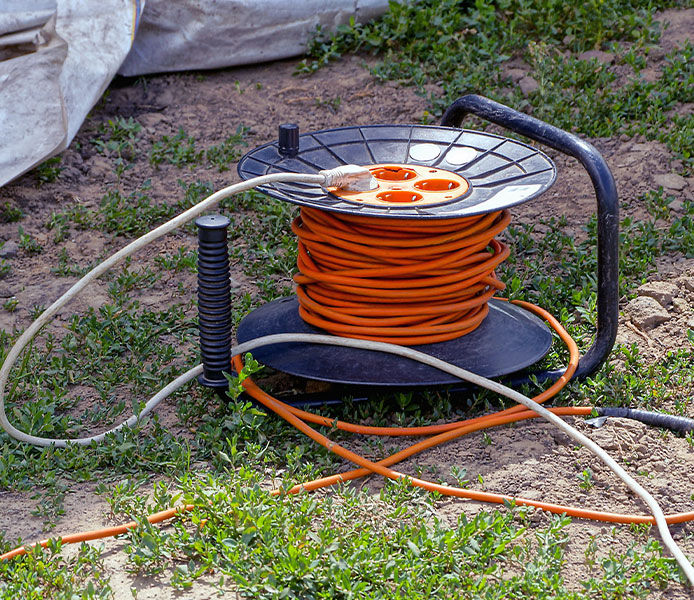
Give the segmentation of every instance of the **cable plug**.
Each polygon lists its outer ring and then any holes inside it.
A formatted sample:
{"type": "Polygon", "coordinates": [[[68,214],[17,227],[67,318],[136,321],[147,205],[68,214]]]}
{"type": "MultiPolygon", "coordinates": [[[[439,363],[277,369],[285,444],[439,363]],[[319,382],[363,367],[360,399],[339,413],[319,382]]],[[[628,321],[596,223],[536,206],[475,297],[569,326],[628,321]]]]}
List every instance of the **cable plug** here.
{"type": "Polygon", "coordinates": [[[368,191],[377,188],[378,184],[367,168],[350,164],[327,170],[322,170],[318,173],[325,177],[324,187],[336,187],[346,191],[354,191],[359,192],[368,191]]]}

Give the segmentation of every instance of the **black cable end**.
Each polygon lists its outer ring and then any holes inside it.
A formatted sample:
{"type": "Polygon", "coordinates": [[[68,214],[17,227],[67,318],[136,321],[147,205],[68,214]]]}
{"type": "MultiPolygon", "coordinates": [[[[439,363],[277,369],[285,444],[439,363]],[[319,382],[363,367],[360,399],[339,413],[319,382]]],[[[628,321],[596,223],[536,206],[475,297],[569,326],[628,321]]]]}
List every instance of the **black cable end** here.
{"type": "Polygon", "coordinates": [[[627,418],[639,421],[647,425],[664,428],[679,433],[685,434],[694,430],[694,419],[651,411],[618,407],[597,407],[595,411],[601,416],[627,418]]]}

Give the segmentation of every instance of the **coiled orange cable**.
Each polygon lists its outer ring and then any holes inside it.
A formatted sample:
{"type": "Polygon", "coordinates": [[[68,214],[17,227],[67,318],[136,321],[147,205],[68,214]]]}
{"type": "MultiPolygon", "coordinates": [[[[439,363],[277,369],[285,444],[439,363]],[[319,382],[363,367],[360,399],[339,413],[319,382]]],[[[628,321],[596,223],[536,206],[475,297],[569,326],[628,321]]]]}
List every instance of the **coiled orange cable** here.
{"type": "Polygon", "coordinates": [[[493,238],[505,229],[511,219],[507,210],[478,216],[437,220],[391,219],[336,214],[304,207],[291,226],[298,237],[298,273],[295,277],[301,317],[308,323],[336,335],[408,345],[434,343],[457,338],[475,329],[488,313],[488,300],[505,285],[496,278],[494,270],[509,254],[509,247],[493,238]]]}

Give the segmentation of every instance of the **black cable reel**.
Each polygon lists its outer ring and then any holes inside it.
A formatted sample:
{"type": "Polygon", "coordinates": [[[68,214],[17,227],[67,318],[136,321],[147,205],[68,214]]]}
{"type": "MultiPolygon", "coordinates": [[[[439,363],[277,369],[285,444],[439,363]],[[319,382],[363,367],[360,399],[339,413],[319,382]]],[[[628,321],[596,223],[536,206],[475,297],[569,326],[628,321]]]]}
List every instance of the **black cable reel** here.
{"type": "MultiPolygon", "coordinates": [[[[583,378],[598,370],[609,354],[616,338],[618,311],[618,203],[615,182],[605,161],[593,146],[570,133],[483,97],[469,94],[454,102],[444,114],[441,125],[380,125],[345,127],[300,134],[296,124],[280,125],[279,139],[250,151],[239,161],[238,172],[243,179],[279,172],[313,173],[347,164],[368,165],[391,164],[437,169],[460,176],[470,185],[466,193],[437,204],[375,205],[350,201],[316,184],[279,183],[258,187],[259,191],[279,200],[336,213],[395,219],[439,219],[479,215],[508,208],[533,199],[545,192],[556,180],[556,166],[546,154],[522,142],[489,133],[458,128],[463,118],[470,113],[578,159],[591,177],[597,201],[597,271],[598,291],[596,336],[592,346],[581,359],[575,376],[583,378]]],[[[531,367],[547,354],[553,337],[542,320],[519,306],[492,299],[489,314],[477,329],[454,340],[413,347],[485,377],[506,377],[516,384],[536,377],[539,381],[556,379],[563,371],[530,371],[531,367]]],[[[299,343],[261,347],[254,352],[254,359],[277,370],[299,377],[368,389],[454,385],[460,381],[433,368],[400,357],[364,350],[299,343]]],[[[199,381],[210,388],[224,389],[227,383],[222,373],[229,366],[229,356],[222,351],[231,342],[231,304],[224,301],[229,274],[228,260],[223,260],[228,218],[216,216],[197,219],[201,249],[198,275],[201,348],[204,372],[199,381]]],[[[326,333],[302,321],[295,296],[275,300],[251,312],[241,321],[237,333],[239,343],[273,333],[326,333]]],[[[304,404],[311,399],[298,397],[291,403],[304,404]]]]}

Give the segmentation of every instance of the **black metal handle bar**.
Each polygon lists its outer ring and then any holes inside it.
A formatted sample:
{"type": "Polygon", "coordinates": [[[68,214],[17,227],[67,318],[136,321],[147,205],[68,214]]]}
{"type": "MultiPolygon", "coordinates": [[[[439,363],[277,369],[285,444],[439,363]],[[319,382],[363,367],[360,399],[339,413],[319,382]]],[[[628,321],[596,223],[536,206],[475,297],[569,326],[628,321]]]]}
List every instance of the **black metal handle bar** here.
{"type": "MultiPolygon", "coordinates": [[[[453,102],[442,117],[441,126],[459,127],[465,115],[472,114],[578,159],[589,174],[594,187],[597,201],[597,273],[598,277],[597,318],[597,333],[593,344],[580,360],[575,376],[584,378],[596,371],[607,358],[615,342],[618,323],[618,247],[619,237],[618,198],[614,178],[602,156],[591,144],[568,132],[482,96],[472,94],[464,96],[453,102]]],[[[548,378],[556,378],[561,373],[553,371],[541,374],[548,378]]]]}

